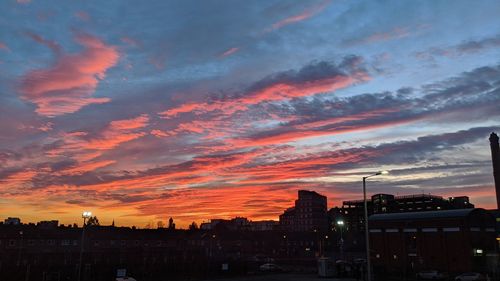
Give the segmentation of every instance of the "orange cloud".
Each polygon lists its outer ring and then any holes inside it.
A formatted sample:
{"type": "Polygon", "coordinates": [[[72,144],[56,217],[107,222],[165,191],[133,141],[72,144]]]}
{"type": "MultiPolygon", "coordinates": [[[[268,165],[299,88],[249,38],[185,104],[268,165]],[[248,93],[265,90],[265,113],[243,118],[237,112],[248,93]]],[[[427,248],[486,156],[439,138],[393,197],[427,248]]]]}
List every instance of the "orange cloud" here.
{"type": "Polygon", "coordinates": [[[192,221],[202,222],[215,218],[220,218],[227,219],[238,216],[243,216],[254,220],[271,219],[277,219],[277,216],[285,209],[293,205],[298,187],[292,188],[283,188],[270,191],[268,186],[249,186],[245,187],[235,187],[200,189],[184,189],[168,191],[163,197],[142,203],[137,207],[141,215],[152,215],[160,217],[169,216],[173,216],[178,224],[183,227],[187,227],[192,221]]]}
{"type": "Polygon", "coordinates": [[[107,70],[112,67],[117,63],[120,56],[117,50],[114,46],[107,45],[98,38],[87,34],[78,34],[75,39],[84,49],[81,53],[60,55],[54,65],[46,69],[33,70],[29,72],[22,78],[20,91],[24,99],[37,105],[36,111],[38,114],[51,117],[77,111],[83,107],[90,104],[108,102],[110,98],[94,98],[92,97],[99,82],[105,78],[107,70]]]}
{"type": "Polygon", "coordinates": [[[0,190],[3,190],[4,192],[8,192],[21,186],[31,185],[30,184],[30,180],[37,175],[37,172],[33,170],[24,170],[16,172],[10,175],[3,179],[0,179],[0,190]]]}

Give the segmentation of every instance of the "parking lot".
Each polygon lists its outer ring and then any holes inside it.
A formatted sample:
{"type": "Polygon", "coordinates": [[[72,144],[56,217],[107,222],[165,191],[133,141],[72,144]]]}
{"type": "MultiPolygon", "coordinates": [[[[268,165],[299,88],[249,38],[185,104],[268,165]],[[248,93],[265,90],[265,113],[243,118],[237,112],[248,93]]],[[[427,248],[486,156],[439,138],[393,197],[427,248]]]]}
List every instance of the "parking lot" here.
{"type": "Polygon", "coordinates": [[[284,273],[279,274],[268,274],[256,275],[237,277],[226,278],[216,279],[210,279],[205,281],[229,281],[227,280],[236,281],[314,281],[326,280],[335,281],[354,281],[357,279],[348,279],[326,278],[321,278],[314,274],[304,274],[284,273]]]}

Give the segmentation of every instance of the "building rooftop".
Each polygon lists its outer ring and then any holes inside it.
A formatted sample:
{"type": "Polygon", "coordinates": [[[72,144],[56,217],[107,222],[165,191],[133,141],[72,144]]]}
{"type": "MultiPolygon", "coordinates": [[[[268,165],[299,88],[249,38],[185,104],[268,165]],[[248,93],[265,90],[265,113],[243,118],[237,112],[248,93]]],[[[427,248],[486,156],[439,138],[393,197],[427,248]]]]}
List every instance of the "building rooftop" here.
{"type": "Polygon", "coordinates": [[[377,214],[371,215],[369,218],[370,221],[401,220],[421,220],[425,219],[448,218],[457,218],[470,216],[469,215],[474,212],[485,212],[485,209],[475,208],[470,208],[468,209],[442,210],[438,211],[431,211],[411,212],[399,213],[377,214]]]}

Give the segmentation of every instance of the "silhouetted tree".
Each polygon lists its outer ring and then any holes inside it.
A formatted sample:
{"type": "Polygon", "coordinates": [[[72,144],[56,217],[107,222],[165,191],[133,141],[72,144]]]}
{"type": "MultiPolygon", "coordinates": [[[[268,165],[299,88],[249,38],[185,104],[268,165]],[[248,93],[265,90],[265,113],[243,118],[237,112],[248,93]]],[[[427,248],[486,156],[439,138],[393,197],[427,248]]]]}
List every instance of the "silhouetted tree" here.
{"type": "Polygon", "coordinates": [[[164,228],[164,223],[162,221],[158,221],[157,224],[157,228],[159,229],[164,228]]]}
{"type": "Polygon", "coordinates": [[[98,218],[96,216],[88,218],[87,222],[86,223],[87,226],[99,226],[100,224],[98,218]]]}
{"type": "Polygon", "coordinates": [[[170,218],[169,220],[168,229],[174,230],[175,228],[175,224],[173,218],[170,218]]]}
{"type": "Polygon", "coordinates": [[[189,226],[189,230],[197,230],[198,228],[198,224],[197,226],[196,222],[193,221],[189,226]]]}
{"type": "Polygon", "coordinates": [[[154,223],[154,221],[149,221],[144,227],[144,229],[153,229],[154,223]]]}

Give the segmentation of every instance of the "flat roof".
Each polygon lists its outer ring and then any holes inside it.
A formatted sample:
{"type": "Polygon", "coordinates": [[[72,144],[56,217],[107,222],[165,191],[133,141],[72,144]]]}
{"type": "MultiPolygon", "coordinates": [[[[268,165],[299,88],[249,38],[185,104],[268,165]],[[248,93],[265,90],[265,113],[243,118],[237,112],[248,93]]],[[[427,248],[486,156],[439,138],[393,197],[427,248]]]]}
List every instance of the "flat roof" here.
{"type": "Polygon", "coordinates": [[[468,209],[442,210],[436,211],[409,212],[399,213],[377,214],[372,215],[369,217],[369,221],[376,221],[395,220],[418,219],[423,219],[446,218],[456,218],[465,217],[469,216],[472,212],[483,212],[486,210],[479,208],[470,208],[468,209]]]}

